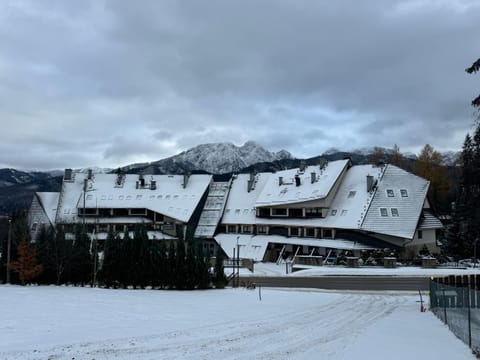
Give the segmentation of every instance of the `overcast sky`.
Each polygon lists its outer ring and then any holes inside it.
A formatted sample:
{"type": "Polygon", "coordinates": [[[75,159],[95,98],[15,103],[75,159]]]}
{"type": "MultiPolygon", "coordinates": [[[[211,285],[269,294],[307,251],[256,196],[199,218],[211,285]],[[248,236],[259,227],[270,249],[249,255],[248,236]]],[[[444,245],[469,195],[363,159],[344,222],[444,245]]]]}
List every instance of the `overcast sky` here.
{"type": "Polygon", "coordinates": [[[285,149],[298,157],[316,156],[332,147],[347,150],[364,147],[398,145],[402,152],[418,152],[426,142],[441,151],[460,149],[467,131],[471,131],[474,117],[470,102],[480,91],[480,75],[469,75],[463,70],[480,56],[480,1],[357,1],[280,1],[214,1],[99,1],[33,1],[7,0],[0,3],[0,167],[32,169],[97,166],[115,167],[135,162],[158,160],[202,143],[231,142],[238,146],[251,139],[273,151],[285,149]]]}

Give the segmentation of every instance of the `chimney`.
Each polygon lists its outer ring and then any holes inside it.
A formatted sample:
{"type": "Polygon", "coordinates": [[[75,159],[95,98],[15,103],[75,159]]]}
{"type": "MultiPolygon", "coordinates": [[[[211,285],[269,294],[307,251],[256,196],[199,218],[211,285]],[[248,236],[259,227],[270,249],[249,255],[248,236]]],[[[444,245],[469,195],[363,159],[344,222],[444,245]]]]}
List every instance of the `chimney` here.
{"type": "Polygon", "coordinates": [[[144,188],[145,184],[145,180],[142,174],[140,174],[139,177],[139,186],[140,188],[144,188]]]}
{"type": "Polygon", "coordinates": [[[64,176],[64,180],[67,181],[71,181],[72,179],[72,169],[70,168],[66,169],[65,168],[64,176]]]}
{"type": "Polygon", "coordinates": [[[187,188],[186,187],[188,183],[190,174],[187,172],[185,172],[183,176],[183,188],[187,188]]]}
{"type": "Polygon", "coordinates": [[[300,163],[300,169],[299,167],[300,172],[304,172],[307,166],[306,167],[306,163],[303,159],[300,163]]]}
{"type": "Polygon", "coordinates": [[[89,180],[91,180],[93,176],[93,171],[92,169],[88,169],[87,174],[88,181],[89,180]]]}
{"type": "Polygon", "coordinates": [[[319,164],[320,170],[322,170],[327,166],[328,162],[325,158],[323,158],[323,157],[319,159],[319,164]]]}
{"type": "Polygon", "coordinates": [[[301,181],[299,175],[297,175],[299,174],[295,175],[295,183],[297,187],[301,185],[301,181]]]}
{"type": "Polygon", "coordinates": [[[253,188],[255,178],[253,173],[250,173],[249,175],[249,179],[247,183],[247,191],[250,192],[253,188]]]}
{"type": "Polygon", "coordinates": [[[279,176],[278,181],[279,179],[279,186],[283,185],[283,177],[279,176]]]}
{"type": "Polygon", "coordinates": [[[150,189],[152,190],[156,190],[156,182],[155,180],[151,180],[150,185],[150,189]]]}
{"type": "Polygon", "coordinates": [[[311,172],[311,182],[312,184],[317,181],[316,177],[316,173],[315,172],[311,172]]]}
{"type": "Polygon", "coordinates": [[[367,188],[367,192],[371,192],[373,190],[374,178],[373,176],[369,175],[368,174],[366,178],[367,188]]]}

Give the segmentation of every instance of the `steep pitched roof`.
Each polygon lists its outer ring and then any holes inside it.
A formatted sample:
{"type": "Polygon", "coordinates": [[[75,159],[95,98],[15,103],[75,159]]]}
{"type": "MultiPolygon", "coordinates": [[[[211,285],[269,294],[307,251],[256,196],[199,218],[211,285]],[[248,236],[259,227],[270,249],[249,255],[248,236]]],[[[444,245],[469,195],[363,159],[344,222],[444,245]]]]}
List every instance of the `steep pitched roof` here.
{"type": "Polygon", "coordinates": [[[184,177],[180,175],[151,175],[145,176],[145,187],[137,186],[138,175],[128,174],[124,176],[120,184],[117,184],[117,174],[96,174],[88,181],[87,190],[85,194],[85,204],[83,202],[83,194],[84,179],[80,174],[76,174],[72,181],[64,181],[60,198],[59,208],[57,212],[57,222],[73,222],[78,221],[77,209],[81,208],[85,205],[85,208],[145,208],[185,222],[189,220],[211,181],[212,175],[191,175],[186,186],[183,186],[184,177]],[[150,186],[154,181],[156,186],[150,186]]]}
{"type": "Polygon", "coordinates": [[[386,165],[383,175],[379,180],[374,195],[361,226],[363,230],[389,235],[412,239],[414,236],[429,186],[429,181],[414,175],[392,165],[386,165]]]}

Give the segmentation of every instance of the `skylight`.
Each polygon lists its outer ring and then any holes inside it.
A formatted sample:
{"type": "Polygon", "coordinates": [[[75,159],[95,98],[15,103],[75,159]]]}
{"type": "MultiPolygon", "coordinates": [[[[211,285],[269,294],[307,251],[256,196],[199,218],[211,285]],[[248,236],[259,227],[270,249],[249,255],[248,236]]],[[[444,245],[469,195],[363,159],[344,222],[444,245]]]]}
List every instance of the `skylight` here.
{"type": "Polygon", "coordinates": [[[388,197],[394,197],[394,190],[392,189],[388,189],[386,190],[387,196],[388,197]]]}
{"type": "Polygon", "coordinates": [[[348,198],[352,198],[356,195],[356,191],[350,191],[348,195],[348,198]]]}
{"type": "Polygon", "coordinates": [[[387,208],[380,208],[380,213],[382,217],[387,217],[388,215],[388,213],[387,208]]]}
{"type": "Polygon", "coordinates": [[[396,208],[391,208],[391,211],[392,217],[398,217],[399,215],[398,209],[396,208]]]}
{"type": "Polygon", "coordinates": [[[334,216],[336,215],[337,211],[338,210],[334,209],[332,210],[331,211],[331,215],[334,216]]]}
{"type": "Polygon", "coordinates": [[[406,189],[400,189],[401,198],[402,197],[408,197],[408,193],[406,189]]]}

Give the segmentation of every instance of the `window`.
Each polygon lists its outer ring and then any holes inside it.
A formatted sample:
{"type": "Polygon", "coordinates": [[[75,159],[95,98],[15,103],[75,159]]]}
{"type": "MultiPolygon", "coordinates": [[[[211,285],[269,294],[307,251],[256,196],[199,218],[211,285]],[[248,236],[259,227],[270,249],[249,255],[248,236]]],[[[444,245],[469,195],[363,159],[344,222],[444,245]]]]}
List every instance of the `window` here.
{"type": "Polygon", "coordinates": [[[408,197],[408,193],[406,189],[401,189],[400,191],[401,197],[408,197]]]}
{"type": "Polygon", "coordinates": [[[227,232],[230,233],[236,233],[236,225],[228,225],[227,228],[227,232]]]}
{"type": "Polygon", "coordinates": [[[392,217],[398,217],[399,215],[398,209],[396,208],[391,208],[391,211],[392,217]]]}
{"type": "Polygon", "coordinates": [[[417,233],[418,240],[419,239],[423,239],[423,234],[422,230],[418,230],[417,233]]]}
{"type": "Polygon", "coordinates": [[[303,229],[299,228],[290,228],[290,236],[302,236],[302,232],[301,230],[303,229]]]}
{"type": "Polygon", "coordinates": [[[332,210],[331,211],[331,215],[334,216],[336,215],[337,211],[338,210],[334,209],[332,210]]]}
{"type": "Polygon", "coordinates": [[[352,198],[356,195],[356,191],[350,191],[348,195],[348,198],[352,198]]]}
{"type": "Polygon", "coordinates": [[[341,216],[345,216],[348,212],[348,210],[344,209],[343,209],[341,213],[341,216]]]}
{"type": "Polygon", "coordinates": [[[38,223],[36,222],[35,221],[32,225],[31,229],[32,231],[36,231],[37,229],[38,223]]]}
{"type": "Polygon", "coordinates": [[[305,232],[305,236],[308,237],[315,237],[315,229],[313,228],[306,228],[305,232]]]}
{"type": "Polygon", "coordinates": [[[274,216],[287,216],[287,209],[285,208],[272,208],[271,211],[271,215],[274,216]]]}
{"type": "Polygon", "coordinates": [[[242,232],[245,233],[251,233],[252,227],[249,225],[243,225],[242,228],[242,232]]]}
{"type": "Polygon", "coordinates": [[[132,196],[131,195],[127,195],[126,198],[126,200],[131,200],[132,198],[132,196]]]}
{"type": "Polygon", "coordinates": [[[387,208],[380,208],[380,213],[382,217],[387,217],[388,215],[387,208]]]}
{"type": "Polygon", "coordinates": [[[305,208],[305,211],[306,217],[322,217],[322,208],[318,207],[314,207],[316,208],[305,208]]]}
{"type": "Polygon", "coordinates": [[[394,197],[394,190],[392,189],[387,189],[386,191],[387,197],[394,197]]]}
{"type": "Polygon", "coordinates": [[[267,226],[262,225],[258,225],[257,228],[257,233],[260,234],[267,234],[267,226]]]}
{"type": "Polygon", "coordinates": [[[332,229],[323,229],[323,238],[333,238],[333,233],[332,229]]]}

